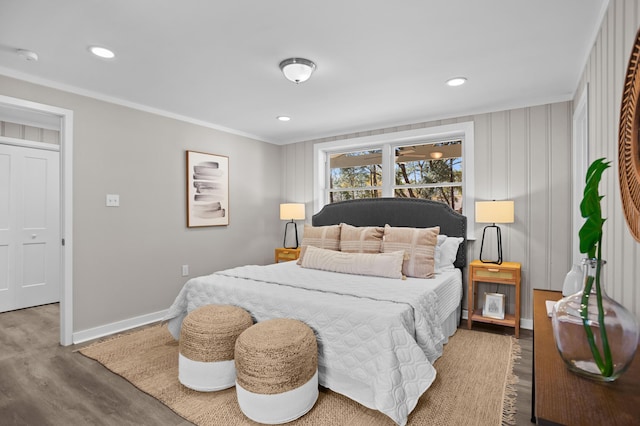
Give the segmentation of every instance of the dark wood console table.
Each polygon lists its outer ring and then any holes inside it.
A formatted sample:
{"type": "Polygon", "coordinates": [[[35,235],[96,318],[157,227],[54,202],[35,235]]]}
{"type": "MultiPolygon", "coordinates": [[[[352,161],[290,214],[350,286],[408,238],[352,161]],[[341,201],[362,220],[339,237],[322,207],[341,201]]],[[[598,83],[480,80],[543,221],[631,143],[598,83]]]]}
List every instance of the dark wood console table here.
{"type": "Polygon", "coordinates": [[[532,421],[540,425],[565,425],[569,426],[594,425],[640,425],[640,347],[631,366],[619,379],[611,383],[602,383],[583,378],[569,371],[557,351],[553,335],[551,320],[546,313],[545,300],[559,300],[562,296],[561,292],[535,289],[533,293],[534,317],[534,347],[533,368],[532,421]]]}

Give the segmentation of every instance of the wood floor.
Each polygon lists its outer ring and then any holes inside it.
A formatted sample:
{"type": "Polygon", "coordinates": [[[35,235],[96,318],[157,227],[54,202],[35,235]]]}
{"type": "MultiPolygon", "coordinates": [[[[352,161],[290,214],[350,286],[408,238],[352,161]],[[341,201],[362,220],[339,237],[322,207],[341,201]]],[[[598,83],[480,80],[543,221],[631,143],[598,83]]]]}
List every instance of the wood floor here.
{"type": "MultiPolygon", "coordinates": [[[[63,347],[58,344],[59,334],[59,305],[54,304],[0,314],[0,425],[22,425],[36,426],[55,425],[172,425],[179,426],[191,424],[151,397],[137,389],[127,381],[107,370],[96,362],[76,353],[78,346],[63,347]]],[[[517,387],[517,425],[530,425],[532,333],[523,329],[519,342],[522,350],[521,358],[514,368],[519,380],[517,387]]],[[[502,328],[479,324],[477,329],[495,333],[510,333],[502,328]]]]}

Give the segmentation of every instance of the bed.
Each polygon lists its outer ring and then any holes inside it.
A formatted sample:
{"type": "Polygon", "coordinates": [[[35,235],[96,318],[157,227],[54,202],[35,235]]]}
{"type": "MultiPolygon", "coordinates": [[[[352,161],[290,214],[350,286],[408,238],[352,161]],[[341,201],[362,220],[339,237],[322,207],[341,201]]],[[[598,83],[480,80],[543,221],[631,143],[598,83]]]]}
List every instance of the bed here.
{"type": "Polygon", "coordinates": [[[398,425],[405,425],[419,398],[433,382],[437,373],[432,364],[442,353],[443,346],[458,327],[461,311],[462,287],[462,271],[466,264],[466,218],[442,203],[418,199],[381,198],[346,201],[327,205],[311,219],[315,229],[345,223],[357,227],[431,228],[438,226],[441,234],[458,241],[451,267],[437,272],[432,279],[414,278],[396,279],[347,274],[303,267],[294,261],[264,266],[248,265],[217,272],[211,275],[190,279],[183,287],[165,316],[170,331],[177,340],[182,321],[189,311],[203,305],[213,303],[236,305],[246,309],[256,322],[279,317],[300,319],[312,328],[318,340],[318,372],[321,385],[387,415],[398,425]]]}

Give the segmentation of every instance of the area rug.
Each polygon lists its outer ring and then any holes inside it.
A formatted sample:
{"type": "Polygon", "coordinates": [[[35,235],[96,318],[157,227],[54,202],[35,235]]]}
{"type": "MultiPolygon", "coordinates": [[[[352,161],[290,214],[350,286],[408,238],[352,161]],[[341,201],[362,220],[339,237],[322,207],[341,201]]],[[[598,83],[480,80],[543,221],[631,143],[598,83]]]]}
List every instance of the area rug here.
{"type": "MultiPolygon", "coordinates": [[[[513,363],[519,357],[520,349],[515,339],[509,336],[459,329],[445,346],[443,356],[434,363],[438,377],[423,395],[408,420],[408,426],[481,425],[514,425],[515,384],[517,379],[513,374],[513,363]]],[[[180,416],[199,426],[216,425],[258,425],[243,415],[236,401],[235,388],[209,393],[196,392],[181,385],[178,380],[178,344],[163,325],[154,325],[140,330],[99,341],[79,350],[84,355],[97,361],[135,386],[160,401],[180,416]]],[[[287,425],[394,426],[394,422],[380,412],[369,409],[337,393],[321,388],[318,401],[309,413],[287,425]]]]}

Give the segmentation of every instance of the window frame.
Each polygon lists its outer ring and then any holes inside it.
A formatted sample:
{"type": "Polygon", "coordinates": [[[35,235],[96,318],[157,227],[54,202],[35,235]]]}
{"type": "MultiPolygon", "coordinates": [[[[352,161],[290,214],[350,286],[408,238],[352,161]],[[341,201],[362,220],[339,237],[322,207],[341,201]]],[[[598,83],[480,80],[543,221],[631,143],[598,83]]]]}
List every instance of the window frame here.
{"type": "MultiPolygon", "coordinates": [[[[463,213],[467,218],[468,225],[475,222],[474,195],[474,123],[470,121],[417,129],[350,138],[314,144],[314,170],[313,211],[317,214],[328,201],[328,195],[327,180],[329,155],[335,153],[353,151],[364,149],[382,149],[382,197],[394,197],[394,151],[396,147],[415,144],[435,143],[445,139],[462,139],[462,163],[463,213]]],[[[467,226],[467,238],[472,238],[473,226],[467,226]]]]}

